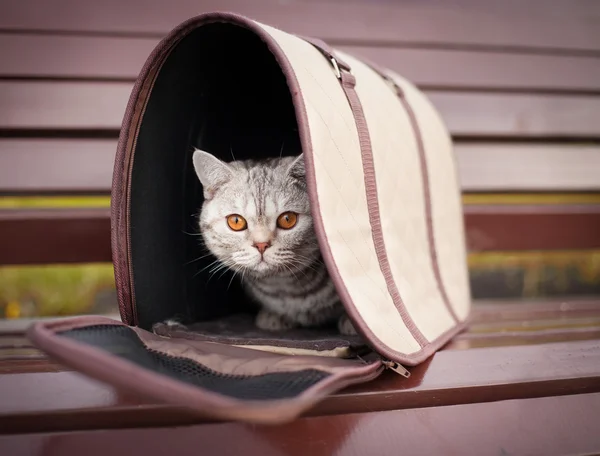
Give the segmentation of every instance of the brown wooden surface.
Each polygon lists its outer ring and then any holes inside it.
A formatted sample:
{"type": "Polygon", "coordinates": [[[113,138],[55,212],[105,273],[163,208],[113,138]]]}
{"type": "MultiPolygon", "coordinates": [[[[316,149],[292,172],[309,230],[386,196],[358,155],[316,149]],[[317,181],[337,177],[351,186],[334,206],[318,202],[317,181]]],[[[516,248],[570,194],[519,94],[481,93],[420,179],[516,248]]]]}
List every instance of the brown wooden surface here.
{"type": "Polygon", "coordinates": [[[600,434],[597,429],[600,416],[600,393],[570,396],[538,398],[431,408],[305,418],[283,426],[269,427],[238,424],[220,424],[157,428],[0,436],[0,453],[14,456],[49,456],[127,454],[162,455],[166,454],[201,455],[320,455],[455,454],[499,455],[510,454],[542,454],[547,456],[570,454],[598,454],[600,450],[600,434]]]}
{"type": "Polygon", "coordinates": [[[535,250],[600,248],[600,206],[592,205],[579,206],[561,205],[517,206],[501,206],[497,205],[481,206],[472,205],[464,208],[468,248],[472,251],[499,250],[535,250]]]}
{"type": "MultiPolygon", "coordinates": [[[[544,144],[521,142],[497,142],[471,139],[455,141],[455,152],[461,187],[464,192],[503,191],[600,191],[600,145],[588,144],[544,144]]],[[[92,131],[91,134],[102,135],[110,134],[113,138],[86,138],[91,133],[87,130],[74,130],[61,132],[85,138],[11,138],[0,139],[0,192],[34,194],[53,192],[110,192],[118,131],[92,131]]],[[[28,134],[15,131],[14,134],[28,134]]]]}
{"type": "MultiPolygon", "coordinates": [[[[466,91],[453,91],[443,87],[439,89],[424,89],[425,93],[439,111],[454,137],[470,136],[483,137],[489,136],[516,137],[573,137],[596,138],[600,135],[600,128],[595,120],[600,114],[600,96],[591,96],[550,94],[506,93],[482,89],[466,91]]],[[[0,112],[0,129],[119,129],[132,88],[131,82],[101,81],[6,80],[0,82],[0,102],[4,108],[0,112]]],[[[373,61],[387,64],[387,60],[381,58],[373,61]]],[[[596,79],[600,80],[600,65],[596,79]]]]}
{"type": "MultiPolygon", "coordinates": [[[[110,214],[108,208],[91,209],[0,210],[0,264],[24,264],[102,262],[111,262],[110,235],[110,214]]],[[[574,249],[600,249],[600,208],[596,205],[573,206],[542,205],[533,207],[511,206],[474,206],[465,206],[465,218],[468,246],[471,252],[491,251],[574,249]]]]}
{"type": "MultiPolygon", "coordinates": [[[[454,89],[477,88],[484,90],[489,88],[524,91],[597,92],[600,88],[600,61],[592,56],[582,56],[543,54],[528,54],[513,52],[495,52],[417,47],[358,45],[337,45],[339,49],[375,61],[386,62],[386,66],[424,88],[444,87],[454,89]]],[[[4,34],[0,33],[0,45],[4,58],[0,74],[17,79],[31,77],[53,79],[108,80],[130,82],[136,78],[144,62],[160,39],[154,38],[113,36],[22,34],[4,34]]]]}
{"type": "Polygon", "coordinates": [[[57,210],[26,210],[0,211],[0,264],[63,263],[75,263],[111,261],[110,232],[110,215],[108,209],[61,209],[57,210]]]}
{"type": "MultiPolygon", "coordinates": [[[[600,301],[591,299],[536,302],[477,303],[474,309],[471,328],[422,365],[412,368],[410,380],[388,372],[373,382],[352,387],[331,396],[310,411],[310,415],[316,416],[456,405],[494,401],[600,392],[600,301]],[[488,340],[489,346],[474,348],[465,342],[475,337],[482,346],[488,340]],[[597,332],[588,334],[587,340],[576,341],[582,328],[597,332]],[[552,330],[562,330],[562,342],[556,342],[552,330]],[[503,336],[506,346],[494,347],[497,336],[503,336]],[[520,338],[524,333],[530,337],[525,346],[520,338]]],[[[80,376],[46,360],[39,353],[37,358],[4,359],[2,354],[13,345],[24,347],[29,344],[22,337],[5,327],[0,338],[4,345],[0,350],[0,433],[44,432],[89,429],[158,426],[172,426],[208,422],[204,418],[192,415],[188,411],[119,392],[105,385],[80,376]]]]}
{"type": "Polygon", "coordinates": [[[491,1],[479,6],[473,0],[446,2],[383,1],[379,2],[353,1],[349,2],[302,0],[283,2],[276,0],[263,0],[251,2],[244,0],[135,0],[126,2],[115,0],[100,2],[73,0],[55,0],[51,3],[38,0],[4,0],[0,5],[0,29],[15,31],[58,31],[119,34],[129,36],[161,36],[184,20],[206,11],[234,11],[294,33],[323,38],[337,44],[360,41],[374,43],[440,46],[461,46],[479,48],[492,48],[594,53],[600,49],[600,38],[597,33],[599,20],[598,7],[592,2],[582,0],[568,3],[553,0],[551,5],[541,0],[510,1],[510,6],[500,6],[491,1]]]}

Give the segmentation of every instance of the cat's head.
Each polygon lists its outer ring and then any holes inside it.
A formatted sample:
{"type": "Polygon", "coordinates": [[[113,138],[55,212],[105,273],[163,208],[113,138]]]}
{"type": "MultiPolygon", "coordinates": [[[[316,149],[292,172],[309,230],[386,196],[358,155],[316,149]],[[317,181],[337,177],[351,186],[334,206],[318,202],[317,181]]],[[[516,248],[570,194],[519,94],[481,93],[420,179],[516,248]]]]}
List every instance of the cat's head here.
{"type": "Polygon", "coordinates": [[[196,173],[202,185],[205,199],[200,216],[200,230],[206,246],[222,264],[237,272],[243,272],[252,276],[265,276],[298,269],[311,263],[318,256],[319,250],[314,231],[306,185],[303,155],[258,161],[235,161],[227,163],[204,151],[196,150],[193,155],[193,162],[196,173]]]}

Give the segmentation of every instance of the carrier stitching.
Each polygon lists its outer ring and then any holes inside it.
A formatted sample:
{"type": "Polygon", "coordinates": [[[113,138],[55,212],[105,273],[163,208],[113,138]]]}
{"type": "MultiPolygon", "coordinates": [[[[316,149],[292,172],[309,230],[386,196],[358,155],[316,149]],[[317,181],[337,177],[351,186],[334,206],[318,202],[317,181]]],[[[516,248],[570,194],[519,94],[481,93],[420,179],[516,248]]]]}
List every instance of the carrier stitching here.
{"type": "MultiPolygon", "coordinates": [[[[348,71],[350,67],[345,63],[338,66],[340,84],[345,94],[354,117],[360,146],[367,205],[373,243],[381,272],[385,280],[389,294],[402,320],[421,349],[430,344],[415,323],[405,306],[392,274],[382,229],[378,200],[377,183],[369,131],[359,97],[354,88],[356,81],[353,75],[348,71]]],[[[337,60],[332,49],[317,40],[308,42],[319,50],[324,57],[331,58],[333,63],[337,60]]]]}
{"type": "MultiPolygon", "coordinates": [[[[360,260],[356,255],[351,247],[349,242],[340,234],[340,236],[343,241],[348,247],[350,251],[361,267],[365,274],[371,281],[376,286],[377,286],[376,282],[367,274],[366,275],[367,270],[360,260]]],[[[379,287],[378,288],[384,293],[388,292],[388,290],[383,289],[379,287]]],[[[323,167],[324,172],[331,177],[327,170],[323,167]]],[[[347,205],[343,203],[347,209],[350,214],[351,212],[347,205]]],[[[336,191],[342,196],[338,188],[336,186],[336,191]]],[[[400,333],[396,333],[400,336],[403,337],[400,333]]],[[[352,215],[352,218],[356,221],[352,215]]]]}
{"type": "Polygon", "coordinates": [[[394,86],[396,90],[398,98],[406,111],[417,143],[423,183],[423,188],[425,203],[427,228],[428,244],[431,264],[438,287],[440,293],[445,306],[456,324],[460,321],[451,303],[444,284],[441,275],[437,253],[432,213],[432,205],[430,192],[429,175],[424,143],[422,134],[418,124],[416,114],[412,108],[400,86],[389,76],[385,75],[394,86]]]}
{"type": "Polygon", "coordinates": [[[431,201],[428,169],[423,138],[415,113],[407,99],[403,89],[399,83],[384,69],[377,64],[363,58],[364,62],[383,79],[393,86],[395,94],[401,103],[406,112],[414,134],[419,154],[419,158],[422,175],[426,214],[426,220],[428,240],[428,244],[433,272],[444,304],[455,323],[460,323],[461,321],[451,303],[446,291],[440,272],[433,226],[433,219],[431,211],[431,201]]]}
{"type": "MultiPolygon", "coordinates": [[[[344,237],[340,235],[344,243],[348,246],[349,250],[357,261],[361,267],[365,274],[376,287],[380,289],[382,293],[389,293],[389,290],[383,289],[377,285],[377,284],[370,275],[366,273],[367,269],[356,255],[348,242],[344,237]]],[[[403,340],[406,340],[406,337],[400,333],[392,326],[386,321],[386,324],[392,331],[394,333],[403,340]]],[[[423,347],[419,340],[412,332],[409,325],[407,326],[411,335],[420,346],[423,347]]],[[[358,225],[358,223],[352,214],[352,213],[342,198],[342,202],[350,214],[355,223],[358,225]]],[[[315,109],[314,111],[317,113],[327,128],[329,128],[327,124],[324,120],[319,112],[315,109]]],[[[332,141],[338,151],[342,155],[340,149],[337,144],[332,137],[332,141]]],[[[316,80],[313,74],[305,67],[302,68],[316,80]]],[[[393,296],[391,296],[395,307],[399,310],[396,302],[394,301],[393,296]]],[[[375,249],[376,260],[379,262],[377,255],[376,247],[374,245],[375,249]]],[[[332,178],[324,167],[321,168],[332,178]]],[[[401,317],[406,325],[406,321],[402,316],[402,314],[400,310],[401,317]]],[[[305,104],[310,104],[310,100],[305,100],[305,104]]],[[[346,166],[349,167],[346,161],[342,158],[346,166]]],[[[369,200],[367,191],[367,205],[369,200]]],[[[384,279],[387,285],[387,280],[385,280],[385,274],[384,274],[384,279]]],[[[336,186],[336,190],[340,193],[338,188],[336,186]]],[[[317,154],[314,158],[318,159],[317,154]]],[[[331,99],[327,94],[327,96],[331,101],[331,99]]],[[[322,88],[320,84],[317,85],[322,88]]],[[[367,241],[364,242],[368,243],[367,241]]],[[[360,142],[359,145],[360,148],[360,142]]],[[[366,192],[366,186],[365,189],[366,192]]]]}
{"type": "Polygon", "coordinates": [[[354,88],[356,82],[354,76],[342,69],[341,74],[341,85],[345,93],[354,116],[359,137],[363,166],[365,187],[373,241],[381,271],[385,279],[389,293],[405,324],[421,348],[429,343],[415,323],[405,306],[394,279],[388,257],[382,227],[378,197],[377,182],[369,131],[359,97],[354,88]]]}
{"type": "MultiPolygon", "coordinates": [[[[337,150],[342,158],[347,169],[350,170],[350,168],[347,162],[344,158],[339,147],[335,141],[332,136],[331,140],[337,150]]],[[[344,205],[350,214],[354,222],[358,226],[360,226],[358,222],[352,213],[352,212],[348,206],[342,198],[341,200],[344,205]]],[[[328,129],[330,132],[329,127],[319,112],[315,109],[316,114],[320,117],[323,123],[328,129]]],[[[362,234],[368,236],[369,232],[362,234]]],[[[307,104],[311,104],[309,100],[307,100],[307,104]]],[[[368,242],[365,238],[365,244],[368,244],[368,242]]],[[[336,190],[340,193],[338,188],[336,186],[336,190]]],[[[329,176],[331,175],[325,170],[329,176]]],[[[351,131],[348,132],[351,134],[351,131]]],[[[359,146],[360,148],[360,143],[359,146]]]]}

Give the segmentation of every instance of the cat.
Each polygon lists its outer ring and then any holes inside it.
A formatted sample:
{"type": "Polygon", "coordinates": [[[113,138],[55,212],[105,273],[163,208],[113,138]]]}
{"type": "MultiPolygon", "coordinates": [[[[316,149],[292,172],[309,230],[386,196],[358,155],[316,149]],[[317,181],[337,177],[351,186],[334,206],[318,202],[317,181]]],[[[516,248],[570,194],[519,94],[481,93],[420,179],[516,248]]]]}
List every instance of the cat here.
{"type": "Polygon", "coordinates": [[[298,327],[316,327],[336,322],[338,330],[343,335],[355,335],[356,331],[346,313],[322,259],[313,224],[305,175],[304,155],[266,159],[224,162],[209,153],[196,149],[193,154],[193,163],[196,174],[203,188],[204,199],[199,218],[200,233],[207,248],[222,265],[240,276],[245,293],[261,307],[254,322],[259,329],[277,331],[298,327]]]}

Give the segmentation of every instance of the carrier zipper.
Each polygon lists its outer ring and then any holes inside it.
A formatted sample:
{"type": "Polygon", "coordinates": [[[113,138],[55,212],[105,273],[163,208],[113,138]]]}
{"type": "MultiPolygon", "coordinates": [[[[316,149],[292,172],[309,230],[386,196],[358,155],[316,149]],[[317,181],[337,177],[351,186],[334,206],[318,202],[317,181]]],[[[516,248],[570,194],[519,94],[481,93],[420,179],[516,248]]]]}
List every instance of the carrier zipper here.
{"type": "Polygon", "coordinates": [[[382,364],[386,367],[384,368],[389,369],[402,376],[406,378],[409,378],[411,374],[410,373],[405,367],[398,363],[384,359],[382,359],[382,364]]]}

